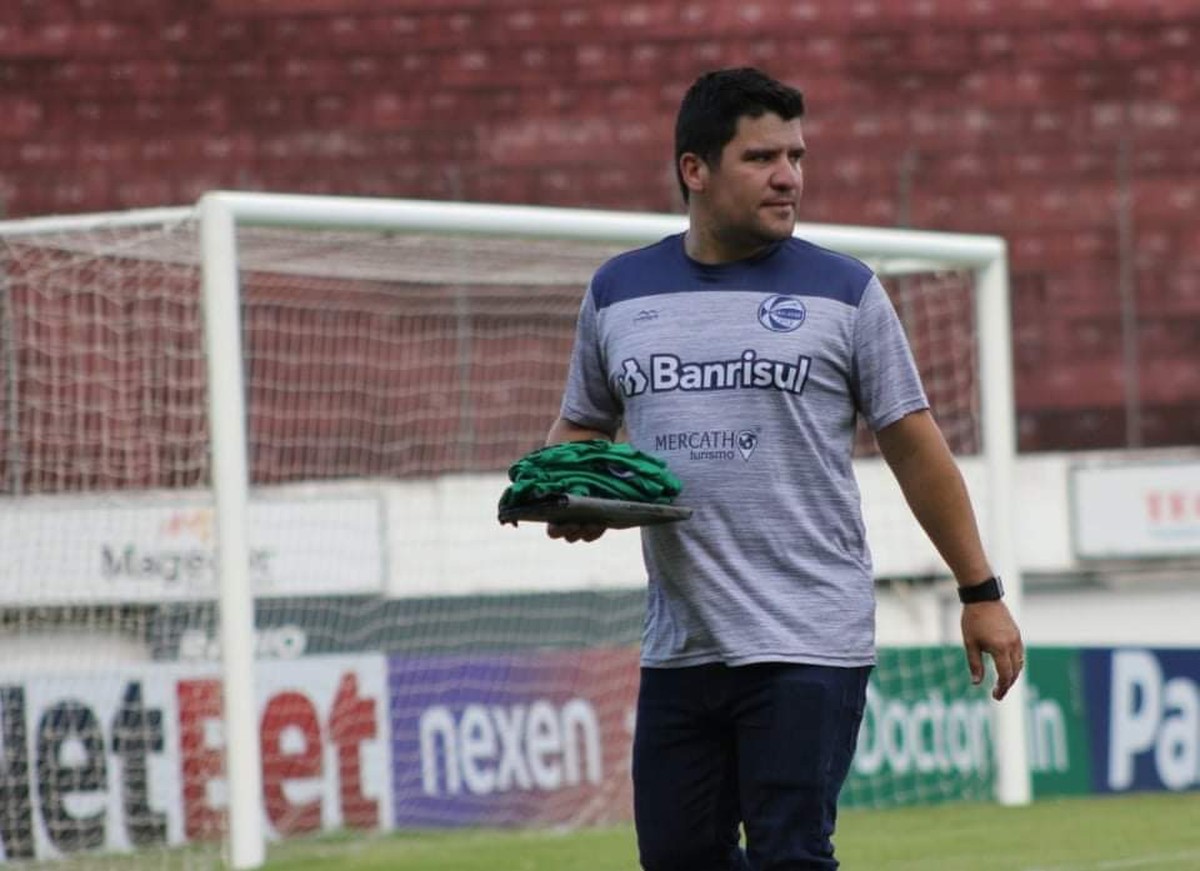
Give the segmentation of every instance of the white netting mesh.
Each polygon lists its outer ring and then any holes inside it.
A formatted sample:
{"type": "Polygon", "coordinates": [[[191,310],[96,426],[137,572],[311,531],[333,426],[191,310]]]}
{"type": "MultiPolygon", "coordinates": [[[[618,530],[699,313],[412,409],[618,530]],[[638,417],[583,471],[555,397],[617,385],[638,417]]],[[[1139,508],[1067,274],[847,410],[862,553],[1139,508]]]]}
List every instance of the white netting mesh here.
{"type": "MultiPolygon", "coordinates": [[[[576,241],[443,235],[245,228],[239,234],[253,479],[258,483],[381,475],[416,475],[499,468],[538,442],[555,411],[579,297],[594,267],[624,246],[576,241]]],[[[207,445],[196,226],[183,221],[171,226],[21,237],[6,243],[5,378],[11,426],[4,429],[7,491],[28,493],[198,485],[204,481],[207,445]]],[[[885,280],[907,328],[938,418],[957,453],[979,451],[977,369],[969,272],[940,271],[896,276],[885,280]]]]}

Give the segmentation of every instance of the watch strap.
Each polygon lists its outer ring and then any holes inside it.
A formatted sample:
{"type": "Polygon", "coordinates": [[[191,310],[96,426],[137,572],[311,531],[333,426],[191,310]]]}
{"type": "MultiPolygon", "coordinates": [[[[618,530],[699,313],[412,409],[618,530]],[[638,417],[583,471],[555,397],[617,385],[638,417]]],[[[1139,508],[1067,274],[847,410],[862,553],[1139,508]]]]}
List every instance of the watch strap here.
{"type": "Polygon", "coordinates": [[[957,591],[961,604],[969,604],[983,602],[998,601],[1003,597],[1004,593],[1003,585],[999,576],[992,576],[978,583],[967,586],[959,586],[957,591]]]}

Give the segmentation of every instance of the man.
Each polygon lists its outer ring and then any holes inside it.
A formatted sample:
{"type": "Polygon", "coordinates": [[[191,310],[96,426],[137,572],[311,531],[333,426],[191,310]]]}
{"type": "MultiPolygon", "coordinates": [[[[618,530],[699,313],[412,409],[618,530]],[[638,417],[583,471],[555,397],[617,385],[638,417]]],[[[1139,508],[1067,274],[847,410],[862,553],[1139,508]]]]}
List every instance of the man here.
{"type": "MultiPolygon", "coordinates": [[[[623,425],[633,446],[663,458],[683,483],[683,500],[695,511],[688,521],[643,529],[643,547],[649,582],[634,749],[635,817],[641,861],[646,870],[836,869],[832,842],[838,794],[849,770],[874,657],[874,585],[851,461],[855,419],[864,417],[917,517],[958,581],[963,599],[962,632],[972,679],[983,680],[983,653],[992,655],[998,679],[992,695],[1001,700],[1022,669],[1023,644],[984,553],[962,478],[932,416],[900,324],[878,280],[863,263],[793,238],[803,180],[802,94],[756,70],[742,68],[701,75],[685,95],[677,117],[675,157],[689,220],[687,232],[615,258],[597,270],[583,303],[561,413],[546,441],[611,438],[623,425]]],[[[603,527],[558,523],[547,533],[571,542],[596,540],[603,527]]]]}

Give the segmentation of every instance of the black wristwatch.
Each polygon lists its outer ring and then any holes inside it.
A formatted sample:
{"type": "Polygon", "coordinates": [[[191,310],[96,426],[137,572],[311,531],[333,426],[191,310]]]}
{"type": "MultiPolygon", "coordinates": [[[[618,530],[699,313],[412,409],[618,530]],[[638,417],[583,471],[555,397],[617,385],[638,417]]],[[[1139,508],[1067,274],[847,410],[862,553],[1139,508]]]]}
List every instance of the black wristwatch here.
{"type": "Polygon", "coordinates": [[[1000,600],[1004,594],[1004,589],[999,576],[992,576],[976,584],[958,587],[958,595],[961,603],[968,604],[996,601],[1000,600]]]}

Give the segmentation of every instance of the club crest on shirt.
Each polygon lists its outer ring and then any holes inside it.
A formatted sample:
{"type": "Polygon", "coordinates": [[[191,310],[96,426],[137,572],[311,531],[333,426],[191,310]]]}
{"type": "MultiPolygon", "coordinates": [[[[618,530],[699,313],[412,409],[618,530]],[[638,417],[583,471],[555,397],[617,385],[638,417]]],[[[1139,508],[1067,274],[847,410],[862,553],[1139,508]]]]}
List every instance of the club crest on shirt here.
{"type": "Polygon", "coordinates": [[[805,306],[798,297],[785,295],[773,295],[764,300],[758,307],[758,321],[763,327],[774,332],[791,332],[799,328],[805,321],[807,314],[805,306]]]}

